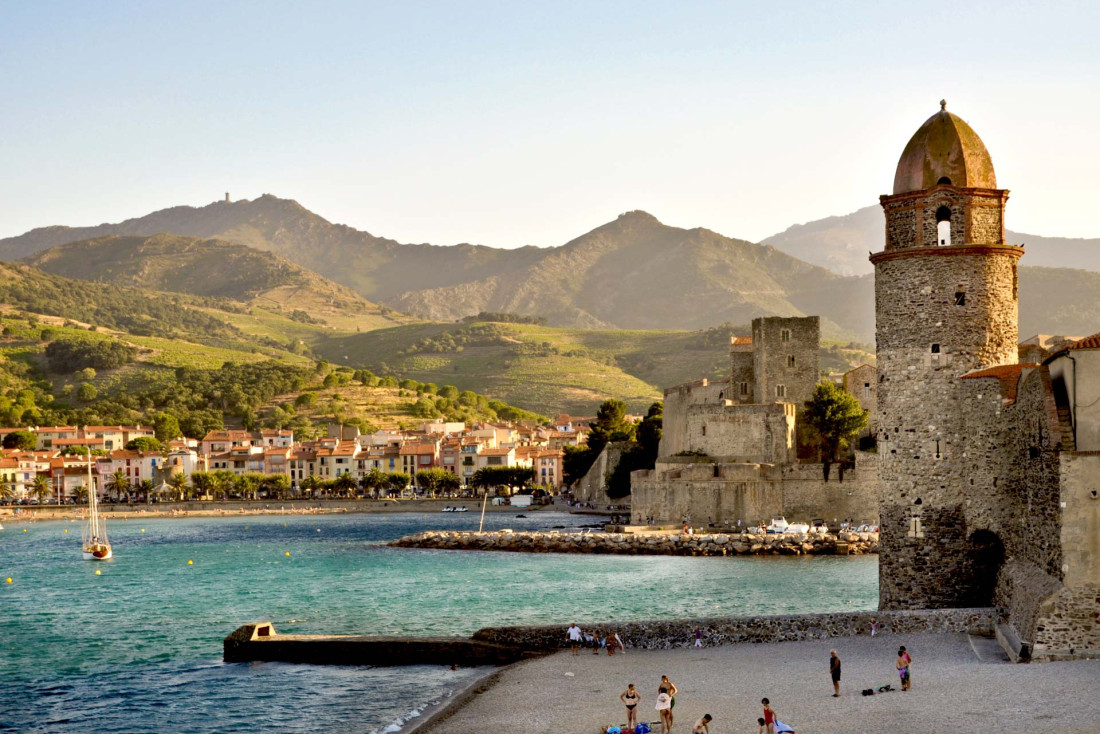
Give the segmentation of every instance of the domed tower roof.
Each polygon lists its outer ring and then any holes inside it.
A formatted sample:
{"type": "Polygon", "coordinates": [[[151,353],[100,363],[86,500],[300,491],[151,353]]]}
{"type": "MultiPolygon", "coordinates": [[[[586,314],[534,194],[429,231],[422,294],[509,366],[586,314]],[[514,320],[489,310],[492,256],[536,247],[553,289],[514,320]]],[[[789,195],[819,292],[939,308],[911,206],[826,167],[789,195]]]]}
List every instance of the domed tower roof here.
{"type": "Polygon", "coordinates": [[[996,179],[992,162],[985,145],[971,127],[962,119],[946,110],[946,101],[941,101],[941,110],[928,119],[911,138],[901,155],[896,172],[893,190],[894,195],[929,189],[942,182],[959,187],[996,189],[996,179]]]}

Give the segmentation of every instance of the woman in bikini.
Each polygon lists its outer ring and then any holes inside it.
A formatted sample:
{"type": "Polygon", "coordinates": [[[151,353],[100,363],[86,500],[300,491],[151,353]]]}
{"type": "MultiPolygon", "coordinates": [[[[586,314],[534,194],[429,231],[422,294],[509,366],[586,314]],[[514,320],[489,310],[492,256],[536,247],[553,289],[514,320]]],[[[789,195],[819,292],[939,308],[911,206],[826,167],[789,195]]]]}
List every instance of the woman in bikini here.
{"type": "Polygon", "coordinates": [[[671,697],[667,688],[663,686],[660,687],[655,708],[659,713],[661,725],[661,734],[669,734],[672,725],[671,704],[671,697]]]}
{"type": "Polygon", "coordinates": [[[621,694],[620,698],[626,708],[627,718],[627,728],[629,729],[637,725],[637,716],[636,707],[640,701],[640,697],[635,688],[635,684],[631,683],[626,691],[621,694]]]}

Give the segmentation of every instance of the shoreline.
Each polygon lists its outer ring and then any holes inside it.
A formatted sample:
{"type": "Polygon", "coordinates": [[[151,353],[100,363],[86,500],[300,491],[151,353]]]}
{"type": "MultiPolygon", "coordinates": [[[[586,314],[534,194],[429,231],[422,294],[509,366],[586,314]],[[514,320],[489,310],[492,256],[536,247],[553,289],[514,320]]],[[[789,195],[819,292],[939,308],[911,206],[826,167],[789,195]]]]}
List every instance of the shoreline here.
{"type": "MultiPolygon", "coordinates": [[[[278,501],[196,502],[125,505],[100,505],[100,515],[110,520],[204,517],[230,517],[304,515],[418,513],[441,513],[443,507],[468,506],[467,516],[482,512],[480,501],[460,501],[452,499],[422,500],[352,500],[278,501]]],[[[15,524],[62,520],[85,520],[87,510],[86,506],[56,505],[0,507],[0,522],[15,524]]],[[[536,512],[568,511],[553,505],[525,507],[490,506],[485,507],[486,514],[526,514],[536,512]]]]}
{"type": "Polygon", "coordinates": [[[406,729],[404,724],[396,734],[428,734],[432,728],[445,721],[462,709],[479,695],[489,690],[499,683],[500,679],[506,671],[521,663],[514,663],[510,665],[492,669],[477,677],[452,695],[429,707],[422,714],[407,721],[405,725],[417,722],[412,728],[406,729]]]}

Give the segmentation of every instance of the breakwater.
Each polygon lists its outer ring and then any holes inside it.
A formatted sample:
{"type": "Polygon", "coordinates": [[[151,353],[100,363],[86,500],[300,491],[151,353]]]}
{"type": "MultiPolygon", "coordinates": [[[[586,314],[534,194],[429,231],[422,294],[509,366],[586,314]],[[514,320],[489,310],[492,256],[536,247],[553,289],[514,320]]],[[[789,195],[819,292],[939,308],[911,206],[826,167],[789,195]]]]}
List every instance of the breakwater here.
{"type": "MultiPolygon", "coordinates": [[[[615,623],[580,623],[581,629],[605,631],[613,628],[622,638],[626,647],[632,649],[666,649],[690,647],[694,641],[694,629],[701,629],[707,646],[747,643],[769,643],[871,635],[873,620],[877,625],[877,634],[898,635],[921,633],[969,633],[989,636],[993,634],[999,613],[995,608],[963,608],[958,609],[912,610],[711,618],[615,623]]],[[[565,624],[553,625],[497,627],[482,628],[472,636],[474,640],[505,647],[513,647],[532,652],[548,652],[569,647],[565,624]]]]}
{"type": "Polygon", "coordinates": [[[504,530],[493,532],[425,531],[391,541],[390,545],[395,547],[542,553],[710,556],[753,555],[851,555],[878,553],[878,533],[798,534],[752,534],[746,533],[685,535],[679,534],[624,533],[536,532],[515,532],[504,530]]]}

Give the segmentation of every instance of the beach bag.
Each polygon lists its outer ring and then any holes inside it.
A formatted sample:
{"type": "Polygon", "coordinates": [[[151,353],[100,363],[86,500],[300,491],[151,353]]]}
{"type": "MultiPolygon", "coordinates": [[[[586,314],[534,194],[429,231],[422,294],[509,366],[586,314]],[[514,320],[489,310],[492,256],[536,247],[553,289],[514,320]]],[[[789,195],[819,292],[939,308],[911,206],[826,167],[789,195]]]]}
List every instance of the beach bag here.
{"type": "Polygon", "coordinates": [[[648,734],[652,731],[650,725],[645,722],[640,722],[636,725],[634,730],[635,734],[648,734]]]}
{"type": "Polygon", "coordinates": [[[606,734],[622,734],[622,729],[618,726],[609,726],[606,730],[606,734]]]}
{"type": "Polygon", "coordinates": [[[863,689],[862,691],[862,695],[865,696],[869,696],[874,695],[875,691],[872,687],[867,689],[863,689]]]}

